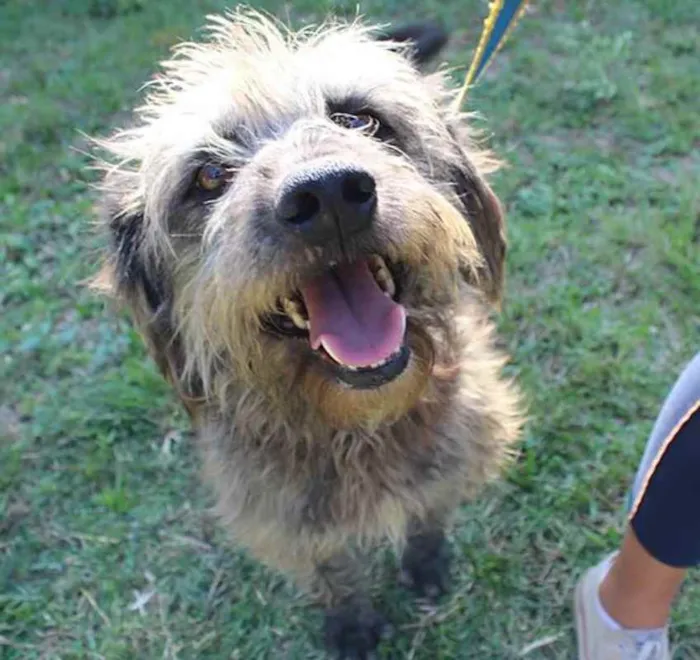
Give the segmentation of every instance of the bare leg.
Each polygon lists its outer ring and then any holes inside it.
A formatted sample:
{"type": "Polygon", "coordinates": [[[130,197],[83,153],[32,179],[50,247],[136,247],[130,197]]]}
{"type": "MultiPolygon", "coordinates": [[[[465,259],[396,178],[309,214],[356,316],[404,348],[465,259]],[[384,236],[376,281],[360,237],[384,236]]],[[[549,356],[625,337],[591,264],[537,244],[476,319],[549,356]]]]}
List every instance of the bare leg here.
{"type": "Polygon", "coordinates": [[[686,573],[686,569],[671,567],[656,560],[644,549],[632,529],[628,528],[619,554],[601,585],[599,594],[601,602],[607,612],[620,626],[630,629],[651,629],[665,627],[669,618],[672,605],[686,573]]]}

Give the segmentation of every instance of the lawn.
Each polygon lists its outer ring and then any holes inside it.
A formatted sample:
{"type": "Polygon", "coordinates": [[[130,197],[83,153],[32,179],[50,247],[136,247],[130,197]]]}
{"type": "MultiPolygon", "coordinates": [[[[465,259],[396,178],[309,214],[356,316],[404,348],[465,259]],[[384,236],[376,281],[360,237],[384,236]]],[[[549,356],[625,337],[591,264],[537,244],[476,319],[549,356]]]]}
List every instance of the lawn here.
{"type": "MultiPolygon", "coordinates": [[[[700,332],[700,38],[700,4],[695,0],[538,0],[469,99],[508,165],[493,182],[508,209],[510,242],[508,287],[500,328],[530,406],[530,420],[518,464],[479,501],[463,508],[451,538],[457,550],[454,590],[437,609],[419,611],[386,571],[376,585],[377,600],[397,625],[397,635],[382,646],[386,658],[571,659],[575,656],[570,596],[578,575],[619,542],[624,499],[656,411],[680,367],[697,351],[700,332]]],[[[93,228],[94,174],[86,170],[81,133],[100,134],[122,121],[140,86],[175,41],[195,36],[205,14],[228,4],[219,0],[6,0],[0,3],[0,438],[0,659],[320,659],[319,614],[284,580],[228,546],[207,511],[212,497],[201,483],[185,420],[127,322],[81,285],[94,270],[101,238],[93,228]]],[[[437,17],[455,29],[447,58],[465,72],[486,10],[485,0],[366,0],[359,7],[375,20],[437,17]]],[[[700,658],[700,584],[693,574],[675,610],[672,634],[678,658],[700,658]]],[[[298,23],[321,18],[329,10],[353,15],[356,0],[300,0],[292,5],[272,0],[258,4],[298,23]]],[[[377,561],[390,569],[392,558],[380,554],[377,561]]]]}

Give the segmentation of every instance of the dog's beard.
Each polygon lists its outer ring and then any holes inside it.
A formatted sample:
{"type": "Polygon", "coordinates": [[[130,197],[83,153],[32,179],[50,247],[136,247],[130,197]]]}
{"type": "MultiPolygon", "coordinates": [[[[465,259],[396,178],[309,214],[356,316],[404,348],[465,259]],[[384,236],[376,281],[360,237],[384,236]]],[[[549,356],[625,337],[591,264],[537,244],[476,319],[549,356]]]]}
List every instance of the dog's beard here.
{"type": "Polygon", "coordinates": [[[422,196],[414,195],[407,204],[390,204],[390,213],[378,218],[379,229],[340,245],[309,248],[295,243],[270,245],[270,256],[261,267],[257,252],[246,252],[233,229],[222,232],[217,248],[206,261],[213,269],[201,269],[192,285],[179,292],[179,313],[188,320],[182,330],[190,346],[186,352],[206,381],[222,368],[246,388],[259,388],[288,411],[311,404],[311,409],[345,427],[383,414],[382,420],[395,419],[413,406],[424,389],[434,360],[444,361],[440,347],[433,345],[433,337],[449,324],[460,299],[461,265],[476,261],[476,253],[467,223],[451,203],[426,186],[422,196]],[[411,233],[400,230],[410,226],[411,233]]]}

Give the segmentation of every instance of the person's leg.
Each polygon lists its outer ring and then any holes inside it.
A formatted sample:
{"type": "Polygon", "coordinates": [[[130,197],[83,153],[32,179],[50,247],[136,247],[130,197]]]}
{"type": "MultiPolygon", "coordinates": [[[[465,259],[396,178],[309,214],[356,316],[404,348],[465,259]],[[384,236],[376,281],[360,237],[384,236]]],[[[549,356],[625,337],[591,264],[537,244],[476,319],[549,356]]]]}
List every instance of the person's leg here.
{"type": "Polygon", "coordinates": [[[600,594],[602,603],[610,615],[625,628],[661,628],[667,621],[672,603],[683,579],[687,567],[700,563],[700,517],[692,514],[700,504],[700,379],[700,352],[687,366],[669,394],[656,421],[635,479],[633,491],[634,499],[628,527],[621,550],[601,587],[600,594]]]}
{"type": "MultiPolygon", "coordinates": [[[[632,508],[624,540],[619,553],[589,571],[579,584],[576,603],[577,623],[581,658],[593,660],[617,657],[638,657],[634,655],[611,655],[612,646],[623,648],[628,642],[641,644],[655,632],[663,635],[673,601],[688,567],[700,563],[700,516],[692,515],[700,501],[700,352],[687,366],[669,394],[656,421],[634,482],[632,508]]],[[[660,658],[668,657],[666,640],[662,638],[658,647],[660,658]]]]}

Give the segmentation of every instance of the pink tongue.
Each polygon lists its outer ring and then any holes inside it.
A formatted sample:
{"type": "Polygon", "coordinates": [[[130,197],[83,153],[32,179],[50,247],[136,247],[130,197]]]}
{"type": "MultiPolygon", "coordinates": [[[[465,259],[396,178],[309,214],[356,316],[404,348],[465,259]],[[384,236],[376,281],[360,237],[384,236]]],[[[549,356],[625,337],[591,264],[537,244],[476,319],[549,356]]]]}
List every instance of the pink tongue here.
{"type": "Polygon", "coordinates": [[[350,367],[363,367],[384,361],[400,349],[404,338],[406,319],[405,309],[383,293],[365,262],[356,262],[351,264],[344,264],[312,281],[301,289],[309,317],[310,327],[310,340],[313,350],[323,346],[335,361],[350,367]]]}

